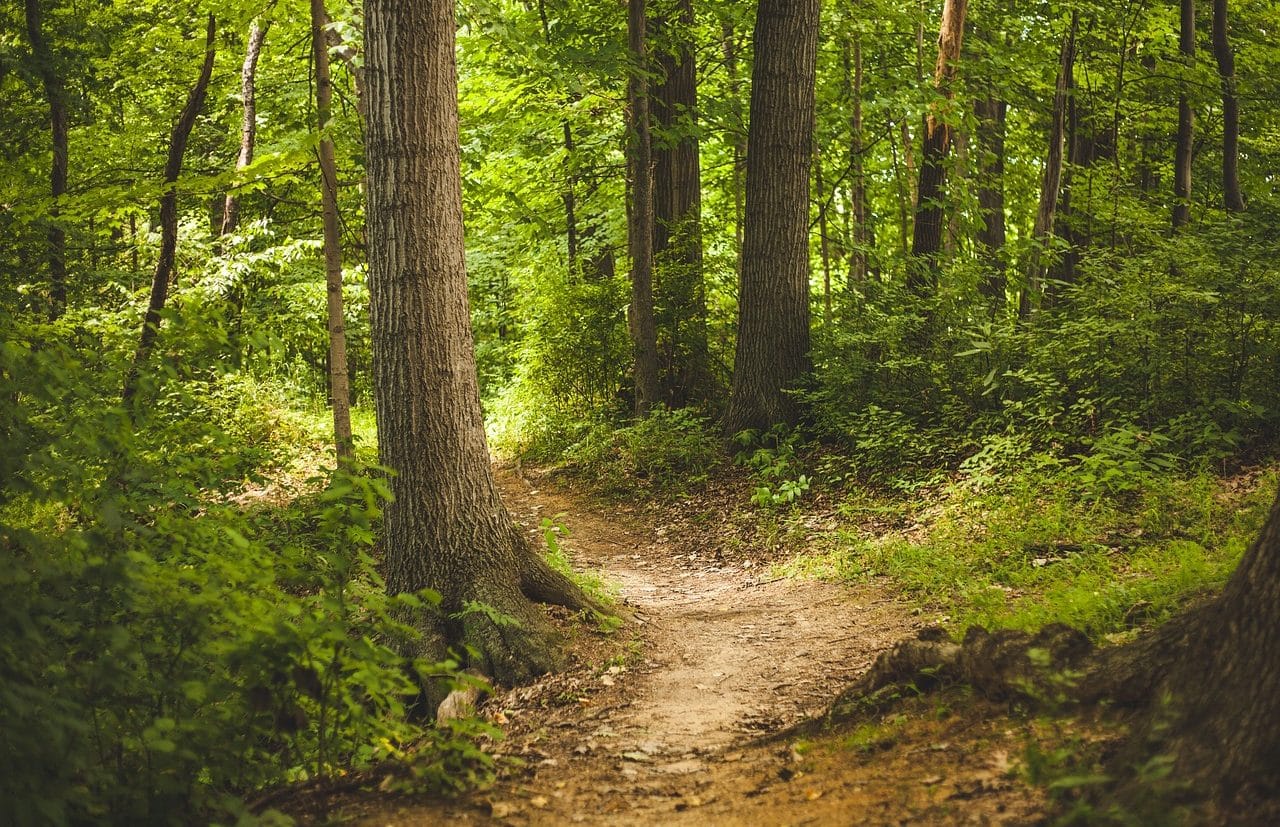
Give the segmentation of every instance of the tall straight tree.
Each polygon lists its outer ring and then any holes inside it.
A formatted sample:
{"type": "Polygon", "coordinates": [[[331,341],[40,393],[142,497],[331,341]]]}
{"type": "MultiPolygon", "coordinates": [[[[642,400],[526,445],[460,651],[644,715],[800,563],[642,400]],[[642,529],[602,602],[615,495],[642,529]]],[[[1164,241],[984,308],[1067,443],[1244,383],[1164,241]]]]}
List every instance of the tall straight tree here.
{"type": "MultiPolygon", "coordinates": [[[[952,143],[952,130],[934,106],[926,118],[915,208],[911,265],[908,270],[908,284],[919,294],[925,294],[936,286],[938,265],[937,258],[943,244],[943,192],[946,160],[952,143]]],[[[935,88],[948,102],[953,96],[953,86],[961,53],[967,5],[967,0],[945,0],[939,34],[937,59],[934,78],[935,88]]]]}
{"type": "Polygon", "coordinates": [[[1061,48],[1051,115],[1047,158],[1043,172],[1040,198],[1032,234],[1033,246],[1028,267],[1025,289],[1020,293],[1019,316],[1026,319],[1032,311],[1034,297],[1040,293],[1049,261],[1048,249],[1054,230],[1063,172],[1068,104],[1073,87],[1075,45],[1078,17],[1074,11],[1061,48]]]}
{"type": "Polygon", "coordinates": [[[367,205],[370,295],[376,411],[381,462],[395,472],[390,483],[395,499],[386,506],[382,534],[388,588],[393,594],[431,588],[443,595],[442,613],[425,620],[421,654],[438,657],[457,644],[472,646],[471,665],[502,681],[518,681],[551,668],[559,662],[553,632],[533,601],[551,602],[581,610],[589,603],[579,590],[537,556],[503,504],[492,474],[479,397],[464,258],[453,0],[366,0],[365,9],[367,205]]]}
{"type": "Polygon", "coordinates": [[[692,0],[678,0],[675,17],[656,16],[653,34],[657,80],[652,91],[652,106],[657,138],[652,145],[654,168],[654,231],[655,293],[661,393],[668,406],[679,407],[709,394],[708,350],[702,240],[700,150],[696,129],[697,111],[697,75],[693,48],[694,14],[692,0]]]}
{"type": "MultiPolygon", "coordinates": [[[[241,140],[235,168],[237,172],[242,171],[252,162],[256,143],[257,113],[256,102],[256,76],[257,66],[270,24],[270,18],[253,19],[250,25],[247,46],[241,70],[241,97],[242,107],[241,140]]],[[[239,197],[232,191],[225,196],[223,214],[219,234],[226,235],[235,230],[239,219],[239,197]]],[[[267,9],[274,7],[274,1],[267,9]]]]}
{"type": "Polygon", "coordinates": [[[40,0],[25,0],[25,14],[28,37],[36,70],[42,82],[49,110],[52,157],[50,169],[50,193],[55,202],[49,214],[48,241],[48,260],[50,280],[50,317],[55,320],[63,314],[66,306],[66,270],[65,233],[58,219],[58,199],[65,194],[67,186],[69,124],[63,83],[55,65],[53,54],[44,36],[40,0]]]}
{"type": "Polygon", "coordinates": [[[779,423],[795,424],[800,413],[795,399],[787,392],[809,369],[810,326],[809,303],[809,190],[814,121],[816,60],[819,19],[819,0],[760,0],[754,32],[755,59],[753,64],[746,180],[743,253],[739,295],[738,330],[731,397],[722,422],[723,431],[730,436],[746,429],[764,429],[779,423]]]}
{"type": "MultiPolygon", "coordinates": [[[[1190,221],[1192,186],[1192,170],[1194,146],[1194,114],[1185,85],[1178,98],[1178,127],[1175,152],[1174,175],[1174,203],[1172,215],[1172,226],[1175,231],[1190,221]]],[[[1196,43],[1195,12],[1194,0],[1180,0],[1180,30],[1179,47],[1185,69],[1189,71],[1194,64],[1196,43]]]]}
{"type": "Polygon", "coordinates": [[[628,0],[628,39],[631,62],[628,75],[629,128],[628,133],[628,157],[631,181],[631,200],[628,230],[631,265],[631,297],[629,324],[633,352],[634,406],[637,416],[645,416],[658,401],[659,387],[653,288],[654,250],[654,220],[652,142],[648,77],[651,70],[648,58],[645,0],[628,0]]]}
{"type": "Polygon", "coordinates": [[[1226,0],[1213,0],[1212,42],[1222,86],[1223,142],[1222,180],[1225,209],[1231,212],[1242,212],[1245,206],[1239,179],[1239,100],[1236,90],[1234,59],[1228,36],[1228,12],[1226,0]]]}
{"type": "Polygon", "coordinates": [[[158,335],[162,312],[166,303],[169,285],[174,270],[178,235],[177,182],[183,166],[187,143],[205,99],[212,72],[215,54],[216,21],[211,13],[207,21],[204,59],[199,75],[173,128],[164,173],[165,189],[160,200],[161,243],[150,294],[134,359],[124,384],[122,396],[125,403],[129,403],[134,397],[141,367],[147,360],[158,335]]]}
{"type": "Polygon", "coordinates": [[[342,255],[337,198],[337,173],[333,139],[328,132],[332,109],[332,89],[329,59],[329,46],[326,36],[328,19],[323,0],[310,0],[312,45],[316,74],[316,114],[319,139],[317,150],[321,176],[323,249],[326,277],[327,307],[327,325],[329,344],[329,386],[334,426],[335,449],[339,460],[353,457],[352,429],[350,414],[350,396],[343,301],[342,255]]]}

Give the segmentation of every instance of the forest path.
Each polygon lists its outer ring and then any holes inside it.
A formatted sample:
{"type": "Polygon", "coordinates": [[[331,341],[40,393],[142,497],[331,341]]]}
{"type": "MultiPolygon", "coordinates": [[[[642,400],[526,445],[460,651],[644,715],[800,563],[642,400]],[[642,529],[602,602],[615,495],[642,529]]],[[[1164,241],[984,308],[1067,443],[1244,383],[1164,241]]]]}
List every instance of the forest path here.
{"type": "Polygon", "coordinates": [[[627,626],[607,639],[586,630],[576,636],[577,667],[499,695],[484,706],[508,730],[499,752],[524,761],[485,791],[450,802],[371,795],[339,806],[340,817],[367,825],[502,824],[708,825],[1006,823],[1026,815],[1021,794],[1000,780],[1007,769],[1004,725],[993,722],[938,723],[929,716],[921,731],[897,745],[823,747],[803,756],[785,741],[762,742],[758,739],[825,710],[830,700],[885,649],[920,625],[904,603],[878,586],[839,586],[812,580],[770,578],[766,567],[728,561],[718,548],[696,548],[625,506],[603,505],[552,481],[526,479],[509,468],[497,472],[507,505],[541,545],[541,520],[550,517],[568,530],[561,544],[578,570],[593,570],[618,587],[627,626]]]}

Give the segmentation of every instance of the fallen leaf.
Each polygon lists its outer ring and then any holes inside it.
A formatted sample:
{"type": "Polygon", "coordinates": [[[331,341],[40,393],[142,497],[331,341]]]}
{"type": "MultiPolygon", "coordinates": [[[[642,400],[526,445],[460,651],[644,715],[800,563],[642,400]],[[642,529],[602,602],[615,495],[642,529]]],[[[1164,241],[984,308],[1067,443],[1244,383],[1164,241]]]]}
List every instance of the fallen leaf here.
{"type": "Polygon", "coordinates": [[[549,801],[545,796],[536,796],[531,798],[529,803],[535,808],[542,809],[548,805],[549,801]]]}
{"type": "Polygon", "coordinates": [[[637,762],[650,762],[652,759],[650,755],[640,751],[630,751],[620,754],[625,759],[637,762]]]}
{"type": "Polygon", "coordinates": [[[824,793],[824,791],[819,789],[811,789],[806,792],[806,798],[811,801],[820,798],[824,793]]]}

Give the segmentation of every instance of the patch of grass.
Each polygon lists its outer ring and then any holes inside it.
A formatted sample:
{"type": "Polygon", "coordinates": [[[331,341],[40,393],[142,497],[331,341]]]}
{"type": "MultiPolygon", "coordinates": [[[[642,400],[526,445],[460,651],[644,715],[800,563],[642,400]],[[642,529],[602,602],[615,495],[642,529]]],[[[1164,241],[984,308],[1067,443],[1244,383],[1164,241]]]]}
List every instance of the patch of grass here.
{"type": "MultiPolygon", "coordinates": [[[[541,528],[547,548],[544,557],[552,568],[572,581],[595,603],[606,608],[616,605],[620,589],[618,584],[605,579],[598,572],[575,570],[560,543],[560,538],[568,536],[568,529],[556,519],[542,518],[541,528]]],[[[621,628],[623,620],[612,614],[591,610],[592,618],[603,633],[610,634],[621,628]]]]}
{"type": "Polygon", "coordinates": [[[1000,489],[977,489],[962,479],[938,490],[927,506],[881,500],[865,491],[855,492],[838,510],[852,524],[835,533],[832,546],[814,555],[797,557],[778,569],[784,574],[850,579],[884,576],[921,604],[949,616],[957,632],[975,624],[1031,630],[1053,621],[1067,622],[1098,638],[1162,620],[1187,601],[1222,584],[1261,526],[1280,474],[1275,468],[1246,478],[1221,479],[1210,474],[1147,476],[1140,487],[1120,498],[1081,498],[1073,485],[1057,476],[1027,473],[1010,477],[1000,489]]]}

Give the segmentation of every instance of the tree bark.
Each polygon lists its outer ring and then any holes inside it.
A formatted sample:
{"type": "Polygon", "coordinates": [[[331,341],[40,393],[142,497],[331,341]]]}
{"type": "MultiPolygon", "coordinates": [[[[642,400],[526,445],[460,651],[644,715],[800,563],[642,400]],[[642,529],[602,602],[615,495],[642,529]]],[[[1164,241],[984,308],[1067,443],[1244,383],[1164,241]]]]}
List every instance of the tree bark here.
{"type": "Polygon", "coordinates": [[[629,325],[633,351],[634,407],[637,416],[645,416],[659,400],[658,366],[653,292],[654,238],[653,168],[648,79],[650,64],[647,54],[645,0],[628,0],[628,38],[631,63],[628,79],[628,92],[630,120],[628,142],[632,199],[629,227],[629,248],[631,260],[631,298],[629,325]]]}
{"type": "Polygon", "coordinates": [[[161,243],[147,310],[144,316],[139,342],[132,365],[125,381],[122,396],[126,405],[131,402],[136,391],[140,369],[148,358],[159,331],[160,315],[166,303],[168,288],[174,270],[178,232],[177,191],[176,183],[181,173],[188,139],[204,102],[214,63],[216,24],[214,16],[209,14],[207,24],[204,60],[199,75],[173,128],[164,173],[166,188],[160,200],[161,243]]]}
{"type": "Polygon", "coordinates": [[[492,475],[480,404],[465,271],[458,124],[454,5],[450,0],[367,0],[365,7],[366,96],[370,294],[376,408],[381,462],[395,473],[390,482],[395,499],[386,505],[382,533],[388,588],[393,594],[431,588],[443,595],[442,614],[419,621],[427,635],[408,652],[439,659],[449,646],[471,645],[470,664],[502,682],[520,681],[554,667],[560,661],[552,630],[532,601],[555,602],[578,610],[590,605],[581,592],[534,553],[502,502],[492,475]]]}
{"type": "Polygon", "coordinates": [[[1006,264],[1004,260],[1004,248],[1006,240],[1004,184],[1006,103],[988,93],[975,101],[979,155],[977,193],[980,223],[977,236],[986,270],[979,287],[992,310],[997,311],[1005,303],[1006,283],[1006,264]]]}
{"type": "MultiPolygon", "coordinates": [[[[1172,215],[1172,226],[1175,231],[1189,222],[1192,190],[1192,168],[1194,145],[1194,116],[1188,93],[1181,91],[1178,100],[1178,125],[1174,169],[1174,205],[1172,215]]],[[[1195,11],[1194,0],[1180,0],[1180,50],[1185,68],[1189,70],[1195,63],[1195,11]]]]}
{"type": "Polygon", "coordinates": [[[850,112],[850,149],[852,174],[851,191],[852,223],[849,250],[849,274],[848,285],[851,291],[866,282],[868,271],[867,261],[868,241],[868,218],[864,153],[864,130],[862,106],[863,68],[861,34],[856,34],[851,38],[846,38],[842,43],[842,60],[850,112]]]}
{"type": "MultiPolygon", "coordinates": [[[[941,118],[935,105],[926,118],[915,210],[911,265],[908,270],[908,285],[919,295],[926,295],[937,285],[938,257],[943,242],[943,189],[945,181],[945,166],[952,139],[952,128],[941,118]]],[[[946,0],[943,10],[935,75],[935,88],[948,102],[953,96],[952,88],[962,47],[967,0],[946,0]]]]}
{"type": "Polygon", "coordinates": [[[1019,318],[1028,318],[1032,311],[1035,297],[1041,292],[1044,276],[1047,271],[1049,255],[1048,247],[1052,239],[1063,171],[1067,111],[1074,69],[1075,40],[1079,16],[1074,11],[1061,48],[1050,127],[1048,155],[1043,173],[1039,204],[1032,234],[1033,248],[1028,266],[1026,284],[1020,296],[1019,307],[1019,318]]]}
{"type": "Polygon", "coordinates": [[[753,67],[747,165],[743,260],[739,296],[739,321],[731,397],[722,424],[726,436],[749,428],[764,429],[779,423],[795,424],[800,412],[795,400],[787,391],[809,370],[809,175],[813,141],[815,79],[819,8],[818,0],[760,0],[754,34],[756,53],[753,67]]]}
{"type": "Polygon", "coordinates": [[[1221,81],[1223,112],[1223,154],[1222,171],[1224,206],[1228,212],[1241,212],[1246,210],[1239,179],[1239,100],[1236,92],[1234,59],[1228,37],[1228,12],[1226,0],[1213,0],[1212,40],[1214,53],[1221,81]]]}
{"type": "MultiPolygon", "coordinates": [[[[239,173],[253,161],[256,139],[256,69],[266,35],[271,23],[269,18],[251,21],[245,56],[241,71],[242,118],[240,147],[235,168],[239,173]]],[[[239,215],[239,199],[234,191],[229,191],[225,197],[223,215],[219,234],[225,236],[237,229],[239,215]]]]}
{"type": "Polygon", "coordinates": [[[318,141],[318,157],[321,174],[323,243],[327,300],[327,324],[329,343],[329,385],[334,425],[335,450],[339,461],[351,460],[354,451],[350,411],[350,394],[344,317],[342,259],[337,196],[337,176],[334,143],[328,132],[332,110],[332,91],[329,58],[329,47],[326,35],[328,19],[323,0],[310,0],[312,45],[316,74],[316,109],[318,141]]]}
{"type": "Polygon", "coordinates": [[[697,134],[697,79],[691,32],[695,23],[692,0],[680,0],[674,26],[661,16],[655,20],[653,40],[657,43],[657,82],[652,95],[652,108],[660,139],[653,143],[655,301],[657,305],[658,351],[662,356],[660,383],[663,400],[673,408],[707,398],[710,391],[709,358],[706,325],[706,297],[703,273],[700,150],[697,134]]]}
{"type": "Polygon", "coordinates": [[[66,306],[66,269],[65,232],[59,220],[59,201],[67,189],[69,125],[63,83],[57,71],[53,55],[44,36],[40,0],[25,0],[25,12],[27,32],[37,72],[41,79],[49,109],[52,156],[50,171],[50,189],[53,202],[47,234],[50,283],[50,318],[55,321],[64,313],[66,306]]]}

